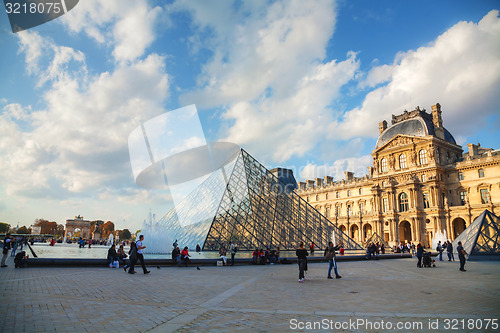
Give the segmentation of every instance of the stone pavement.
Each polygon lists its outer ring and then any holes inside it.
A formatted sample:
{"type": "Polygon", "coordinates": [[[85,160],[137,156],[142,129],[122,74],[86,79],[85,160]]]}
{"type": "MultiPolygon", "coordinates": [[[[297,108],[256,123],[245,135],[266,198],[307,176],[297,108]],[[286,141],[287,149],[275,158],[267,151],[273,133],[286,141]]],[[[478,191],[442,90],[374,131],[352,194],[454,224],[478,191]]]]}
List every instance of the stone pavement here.
{"type": "Polygon", "coordinates": [[[323,328],[341,332],[387,331],[440,332],[453,328],[469,327],[475,332],[482,332],[488,323],[490,332],[494,323],[485,319],[500,321],[500,262],[467,262],[467,272],[459,272],[459,262],[437,262],[437,268],[416,268],[416,259],[406,259],[348,262],[338,263],[342,279],[326,280],[328,264],[324,263],[310,264],[305,283],[298,283],[298,265],[214,267],[163,268],[150,267],[151,274],[126,274],[122,269],[69,267],[65,268],[36,268],[14,269],[12,259],[8,260],[9,268],[0,268],[0,332],[44,332],[49,331],[72,332],[202,332],[240,331],[244,332],[319,331],[323,328]]]}

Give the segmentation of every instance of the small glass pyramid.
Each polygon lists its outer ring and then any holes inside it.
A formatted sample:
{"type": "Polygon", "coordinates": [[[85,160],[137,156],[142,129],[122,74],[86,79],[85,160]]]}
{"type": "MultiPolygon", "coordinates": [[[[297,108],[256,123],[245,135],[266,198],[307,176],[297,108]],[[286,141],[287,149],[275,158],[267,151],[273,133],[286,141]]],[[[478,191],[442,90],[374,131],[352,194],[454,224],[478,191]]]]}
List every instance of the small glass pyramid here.
{"type": "Polygon", "coordinates": [[[482,214],[477,217],[453,242],[453,247],[455,251],[459,241],[461,241],[463,247],[467,254],[467,259],[480,259],[481,256],[495,255],[500,257],[500,240],[499,236],[500,226],[500,218],[494,214],[487,210],[485,210],[482,214]]]}

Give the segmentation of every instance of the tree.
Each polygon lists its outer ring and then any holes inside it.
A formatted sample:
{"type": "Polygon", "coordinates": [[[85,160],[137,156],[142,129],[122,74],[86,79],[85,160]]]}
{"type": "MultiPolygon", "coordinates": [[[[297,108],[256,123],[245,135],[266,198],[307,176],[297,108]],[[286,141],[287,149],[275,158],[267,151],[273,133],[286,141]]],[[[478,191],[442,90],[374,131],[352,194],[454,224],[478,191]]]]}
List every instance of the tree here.
{"type": "Polygon", "coordinates": [[[16,233],[19,234],[29,234],[29,232],[27,228],[25,227],[27,226],[23,226],[19,228],[16,233]]]}
{"type": "Polygon", "coordinates": [[[58,226],[56,222],[49,222],[49,221],[42,218],[43,219],[37,219],[36,218],[34,226],[40,226],[41,228],[40,234],[50,234],[55,235],[57,234],[58,226]]]}
{"type": "Polygon", "coordinates": [[[3,233],[7,233],[10,228],[10,224],[0,222],[0,232],[3,233]]]}
{"type": "Polygon", "coordinates": [[[101,230],[102,230],[101,237],[104,239],[108,238],[110,234],[114,231],[114,223],[110,221],[108,221],[102,225],[101,230]]]}
{"type": "Polygon", "coordinates": [[[131,239],[132,236],[129,230],[128,229],[124,229],[120,231],[119,232],[119,238],[122,240],[127,240],[131,239]]]}

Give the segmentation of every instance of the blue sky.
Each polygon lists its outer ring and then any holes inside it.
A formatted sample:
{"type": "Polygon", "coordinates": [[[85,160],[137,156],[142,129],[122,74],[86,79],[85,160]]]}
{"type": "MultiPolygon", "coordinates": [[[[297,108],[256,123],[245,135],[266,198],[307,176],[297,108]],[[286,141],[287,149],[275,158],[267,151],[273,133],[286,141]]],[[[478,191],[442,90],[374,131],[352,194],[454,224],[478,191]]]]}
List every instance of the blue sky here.
{"type": "Polygon", "coordinates": [[[416,106],[429,110],[437,101],[442,105],[444,125],[462,145],[479,142],[486,147],[499,148],[500,26],[498,1],[188,1],[84,0],[64,16],[28,31],[12,34],[6,13],[0,13],[0,221],[30,226],[37,217],[62,222],[78,214],[90,219],[112,220],[118,228],[139,229],[150,208],[160,217],[173,207],[169,192],[144,189],[134,184],[127,143],[129,133],[141,123],[170,110],[196,103],[206,137],[212,141],[229,141],[238,144],[269,168],[280,166],[292,168],[298,180],[331,175],[340,180],[345,170],[354,171],[357,176],[365,175],[378,134],[378,122],[416,106]]]}

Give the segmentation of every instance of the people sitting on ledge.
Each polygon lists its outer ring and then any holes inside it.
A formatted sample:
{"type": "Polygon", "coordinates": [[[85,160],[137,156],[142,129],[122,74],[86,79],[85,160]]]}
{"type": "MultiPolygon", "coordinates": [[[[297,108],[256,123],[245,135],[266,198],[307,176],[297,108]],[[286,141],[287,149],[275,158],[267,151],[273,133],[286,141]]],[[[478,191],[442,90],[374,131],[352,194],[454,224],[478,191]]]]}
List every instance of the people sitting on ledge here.
{"type": "Polygon", "coordinates": [[[172,250],[172,260],[173,262],[177,262],[177,266],[181,266],[181,252],[178,246],[172,250]]]}
{"type": "Polygon", "coordinates": [[[181,259],[185,266],[187,267],[190,262],[190,256],[188,252],[188,247],[186,246],[181,252],[181,259]]]}

